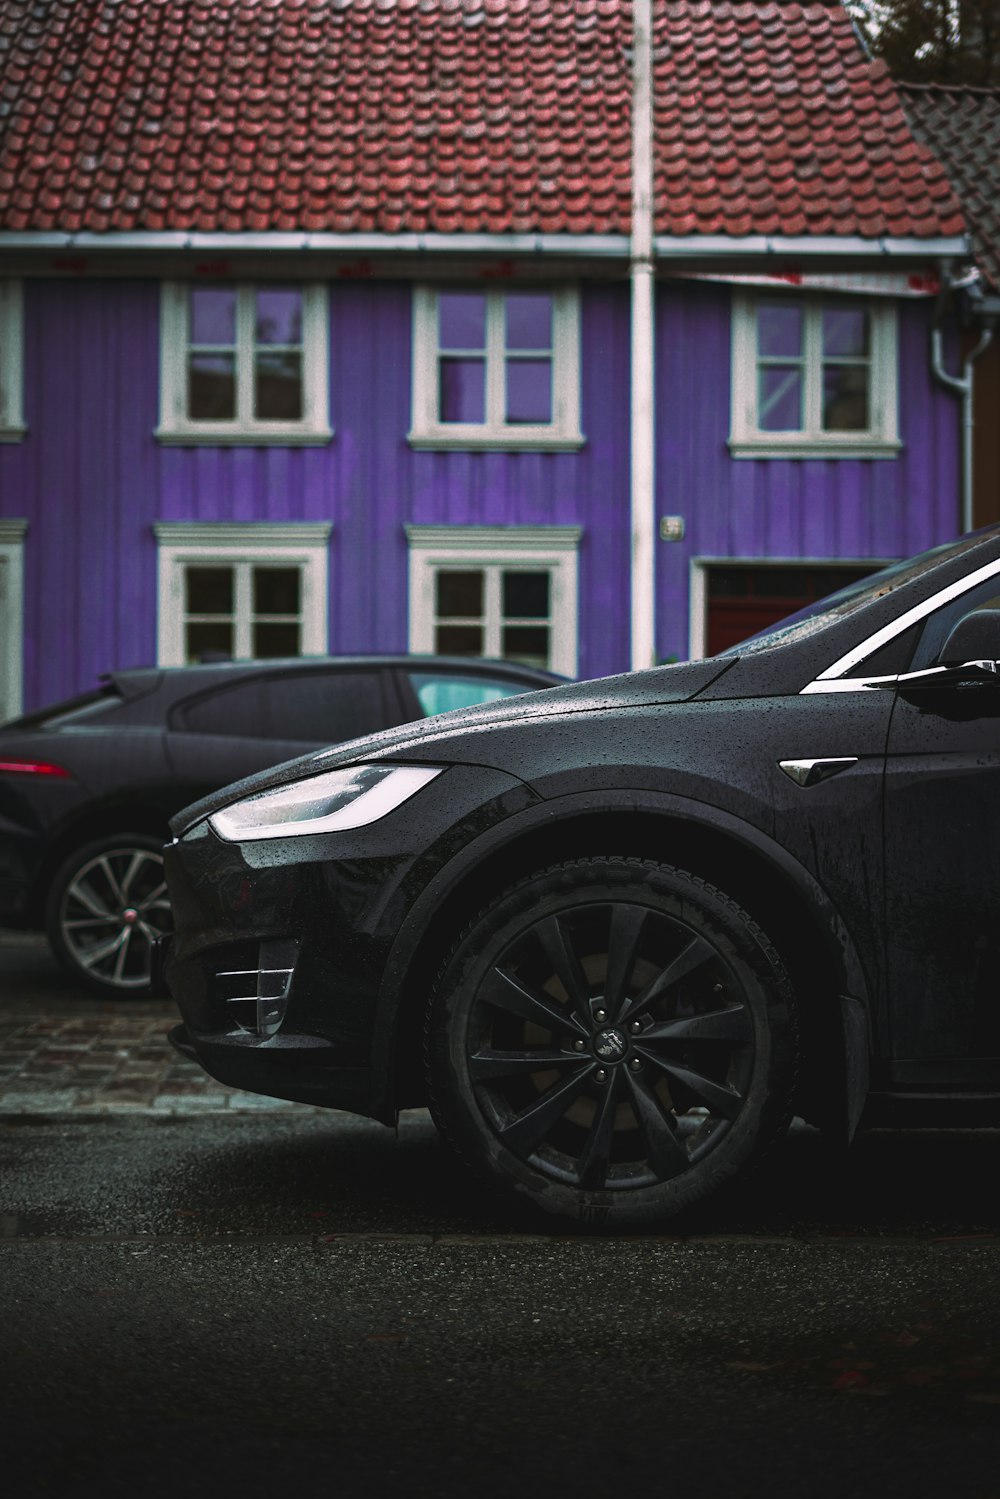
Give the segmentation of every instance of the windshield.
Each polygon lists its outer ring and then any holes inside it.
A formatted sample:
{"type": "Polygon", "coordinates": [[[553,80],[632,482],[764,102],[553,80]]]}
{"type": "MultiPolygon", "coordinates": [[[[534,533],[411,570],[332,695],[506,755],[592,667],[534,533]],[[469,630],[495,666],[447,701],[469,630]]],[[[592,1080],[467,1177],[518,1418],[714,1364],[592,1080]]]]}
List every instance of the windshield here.
{"type": "Polygon", "coordinates": [[[804,607],[764,630],[718,653],[722,657],[750,654],[803,639],[919,577],[929,569],[978,545],[983,540],[983,532],[965,534],[960,540],[941,544],[919,555],[892,564],[804,607]]]}

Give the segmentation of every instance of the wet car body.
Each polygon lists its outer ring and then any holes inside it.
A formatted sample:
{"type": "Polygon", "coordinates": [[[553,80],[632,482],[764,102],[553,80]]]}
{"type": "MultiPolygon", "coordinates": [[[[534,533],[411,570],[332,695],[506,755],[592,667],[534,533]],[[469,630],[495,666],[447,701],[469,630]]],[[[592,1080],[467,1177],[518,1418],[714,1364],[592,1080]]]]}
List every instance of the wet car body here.
{"type": "Polygon", "coordinates": [[[775,1083],[734,1083],[750,1044],[743,1033],[751,1016],[758,1049],[772,1027],[796,1061],[777,1065],[789,1109],[851,1134],[863,1113],[912,1120],[965,1103],[981,1117],[1000,1116],[1000,1006],[996,1002],[1000,849],[994,835],[1000,777],[1000,684],[988,661],[941,667],[949,632],[970,610],[1000,636],[988,605],[1000,591],[1000,530],[977,534],[860,591],[863,602],[821,613],[732,655],[556,689],[363,740],[211,797],[176,820],[167,873],[179,921],[166,972],[186,1021],[177,1042],[223,1081],[289,1098],[353,1109],[388,1122],[404,1107],[453,1088],[464,1097],[437,1110],[464,1153],[489,1171],[536,1107],[491,1092],[500,1054],[482,1042],[484,1021],[465,1019],[471,1062],[451,1042],[463,984],[479,983],[491,1017],[510,1004],[486,991],[508,959],[473,980],[475,933],[511,952],[531,924],[530,901],[554,901],[555,925],[607,920],[639,904],[692,939],[735,916],[735,932],[715,939],[712,992],[727,994],[721,1023],[710,1000],[684,994],[677,1014],[637,1018],[638,993],[617,992],[618,1011],[637,1031],[604,1023],[613,960],[585,950],[593,1026],[539,1035],[549,995],[566,1002],[558,982],[532,989],[539,1100],[555,1099],[573,1045],[589,1068],[580,1162],[569,1147],[513,1149],[507,1181],[551,1211],[630,1221],[630,1194],[657,1216],[675,1209],[650,1186],[650,1170],[611,1156],[602,1178],[592,1153],[609,1154],[599,1089],[609,1077],[632,1112],[616,1129],[663,1132],[642,1070],[670,1079],[708,1139],[660,1175],[693,1176],[712,1139],[740,1133],[742,1100],[779,1091],[775,1083]],[[441,773],[386,817],[353,830],[241,841],[223,839],[210,819],[239,799],[357,764],[437,769],[441,773]],[[690,1055],[706,1054],[712,1024],[728,1030],[726,1065],[699,1073],[690,1055]],[[660,1055],[672,1027],[687,1027],[684,1057],[660,1055]],[[280,1021],[266,1036],[259,1026],[271,983],[280,1021]],[[635,893],[666,870],[663,897],[635,893]],[[706,885],[714,908],[704,918],[695,910],[706,885]],[[742,957],[737,951],[740,926],[756,935],[742,957]],[[427,1027],[428,1003],[445,1017],[427,1027]]]}

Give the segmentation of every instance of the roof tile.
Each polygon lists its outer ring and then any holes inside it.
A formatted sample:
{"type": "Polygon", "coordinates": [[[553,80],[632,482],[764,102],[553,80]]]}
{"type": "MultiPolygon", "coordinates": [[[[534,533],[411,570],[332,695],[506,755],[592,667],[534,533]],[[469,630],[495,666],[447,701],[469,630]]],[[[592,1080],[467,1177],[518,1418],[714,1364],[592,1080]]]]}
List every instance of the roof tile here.
{"type": "MultiPolygon", "coordinates": [[[[9,38],[0,94],[9,107],[0,144],[0,228],[166,229],[493,232],[626,232],[629,218],[630,0],[114,0],[0,0],[0,37],[9,38]]],[[[831,233],[911,234],[952,232],[961,222],[958,205],[938,162],[909,136],[895,87],[884,66],[864,59],[844,10],[823,0],[654,0],[657,230],[666,234],[831,233]]]]}

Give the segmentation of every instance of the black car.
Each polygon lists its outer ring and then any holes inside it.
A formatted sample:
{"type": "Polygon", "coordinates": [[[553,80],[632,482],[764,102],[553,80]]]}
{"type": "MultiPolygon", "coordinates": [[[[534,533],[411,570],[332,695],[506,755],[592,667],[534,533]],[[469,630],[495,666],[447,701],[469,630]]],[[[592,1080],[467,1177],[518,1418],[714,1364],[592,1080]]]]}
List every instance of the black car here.
{"type": "Polygon", "coordinates": [[[530,666],[457,657],[374,656],[256,661],[115,672],[96,691],[0,726],[0,926],[47,928],[53,950],[69,971],[104,994],[133,994],[149,985],[150,940],[170,927],[170,914],[161,864],[169,817],[197,797],[298,754],[453,708],[546,687],[564,679],[530,666]]]}
{"type": "Polygon", "coordinates": [[[720,657],[560,688],[442,718],[308,758],[217,794],[176,818],[166,866],[177,922],[163,971],[184,1017],[174,1042],[220,1080],[251,1090],[356,1111],[391,1124],[401,1107],[427,1102],[442,1132],[472,1165],[548,1213],[614,1226],[662,1218],[703,1199],[752,1165],[793,1114],[850,1136],[861,1118],[1000,1117],[1000,527],[966,537],[857,583],[720,657]]]}

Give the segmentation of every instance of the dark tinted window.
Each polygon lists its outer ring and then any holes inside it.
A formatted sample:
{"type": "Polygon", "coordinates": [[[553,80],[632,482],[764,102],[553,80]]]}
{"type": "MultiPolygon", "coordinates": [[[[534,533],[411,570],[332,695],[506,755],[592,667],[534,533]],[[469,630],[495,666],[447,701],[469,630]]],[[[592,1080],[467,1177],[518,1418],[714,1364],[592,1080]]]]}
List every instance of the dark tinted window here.
{"type": "Polygon", "coordinates": [[[425,672],[410,672],[409,677],[423,713],[428,716],[442,712],[492,701],[531,690],[529,685],[480,674],[464,676],[425,672]]]}
{"type": "Polygon", "coordinates": [[[290,673],[246,679],[188,703],[181,710],[181,726],[189,732],[333,744],[381,729],[393,720],[387,717],[381,673],[368,671],[346,671],[335,673],[290,673]]]}

